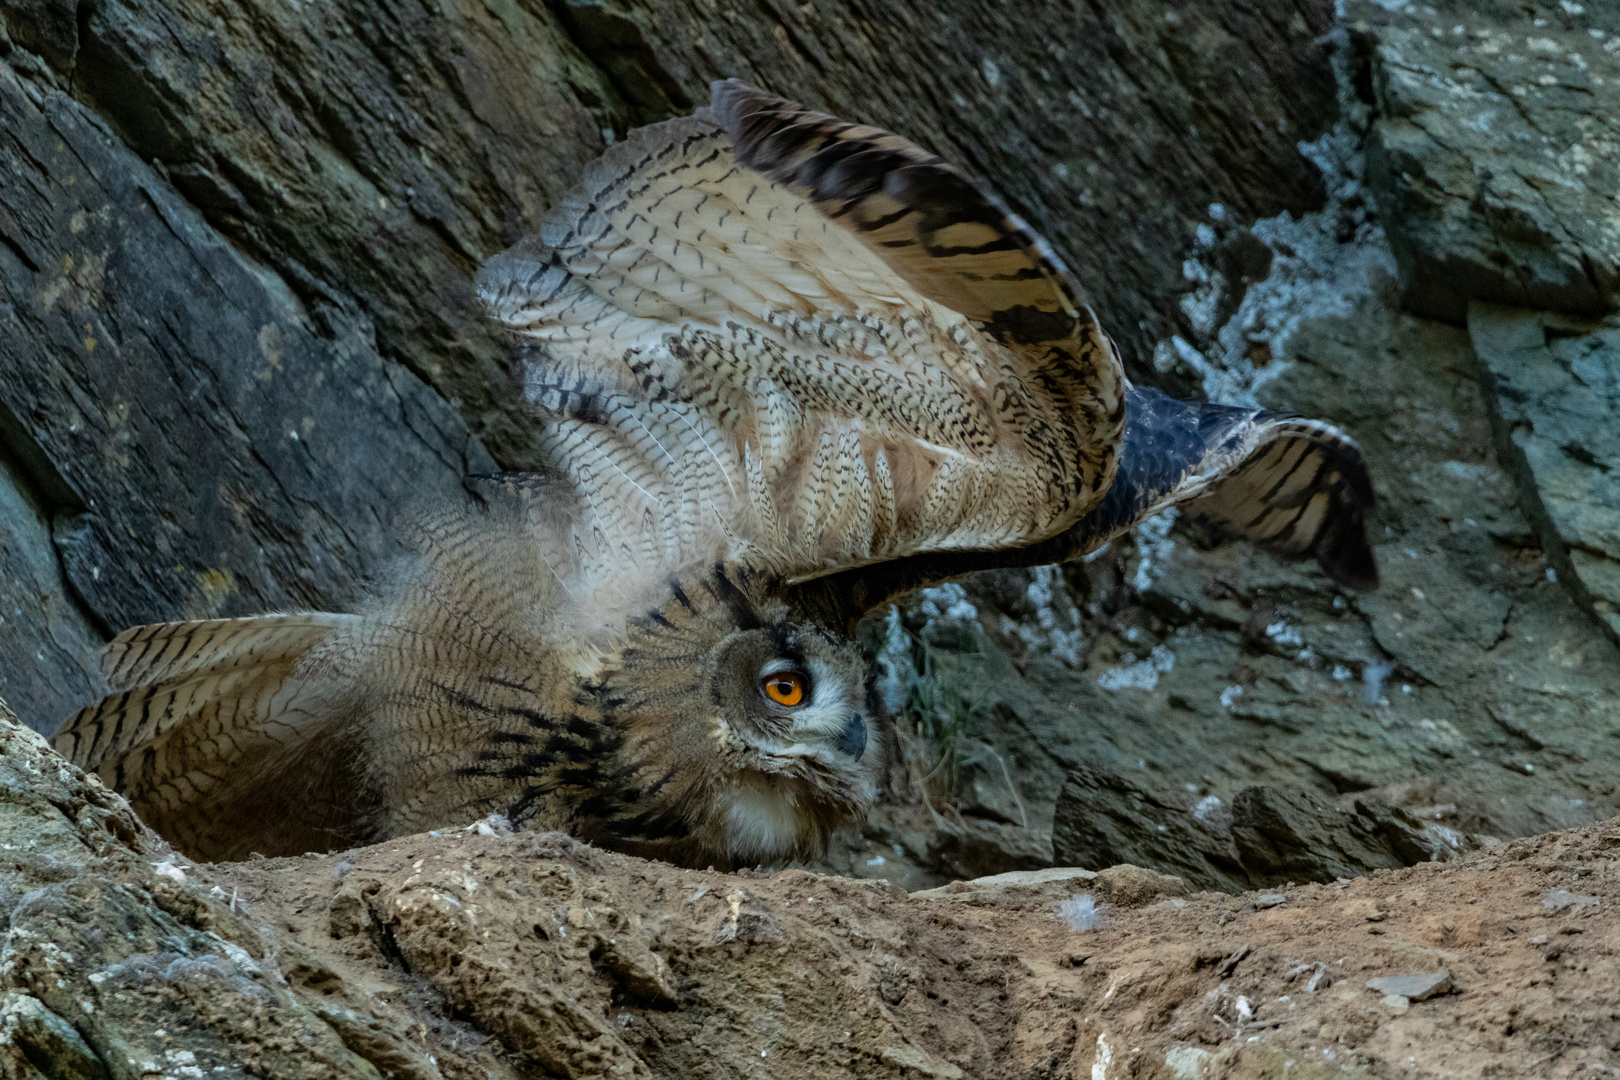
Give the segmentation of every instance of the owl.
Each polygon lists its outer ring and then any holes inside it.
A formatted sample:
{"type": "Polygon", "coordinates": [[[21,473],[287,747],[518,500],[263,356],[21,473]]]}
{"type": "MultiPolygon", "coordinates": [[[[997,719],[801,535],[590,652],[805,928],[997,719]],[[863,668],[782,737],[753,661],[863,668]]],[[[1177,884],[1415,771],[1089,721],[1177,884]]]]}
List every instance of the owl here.
{"type": "Polygon", "coordinates": [[[492,317],[512,330],[541,425],[545,471],[479,480],[484,510],[426,513],[419,548],[354,614],[297,613],[133,627],[110,643],[102,665],[114,692],[70,718],[54,745],[127,795],[145,820],[193,857],[218,860],[340,848],[501,815],[613,849],[690,865],[770,864],[816,856],[838,825],[859,821],[880,793],[889,727],[852,632],[862,616],[914,588],[980,569],[1071,560],[1170,505],[1290,556],[1314,555],[1340,583],[1366,588],[1377,580],[1363,525],[1373,497],[1365,462],[1353,441],[1327,424],[1174,399],[1130,384],[1076,283],[1040,236],[947,163],[895,134],[841,121],[733,80],[714,84],[710,108],[633,132],[586,169],[581,185],[548,214],[539,232],[484,265],[476,283],[492,317]]]}

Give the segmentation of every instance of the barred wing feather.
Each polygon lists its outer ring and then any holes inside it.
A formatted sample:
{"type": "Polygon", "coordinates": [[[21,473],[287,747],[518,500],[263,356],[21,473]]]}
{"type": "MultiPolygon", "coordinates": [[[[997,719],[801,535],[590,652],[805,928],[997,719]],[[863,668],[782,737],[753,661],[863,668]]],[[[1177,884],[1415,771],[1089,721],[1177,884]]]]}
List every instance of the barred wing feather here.
{"type": "Polygon", "coordinates": [[[796,580],[922,551],[997,549],[1032,543],[1064,529],[1094,504],[1109,479],[1122,415],[1123,378],[1118,362],[1060,263],[1031,231],[943,161],[888,132],[850,125],[733,81],[714,85],[714,109],[636,131],[587,169],[581,188],[551,213],[539,233],[485,264],[478,286],[492,314],[527,340],[528,394],[545,410],[548,463],[578,489],[582,509],[576,529],[586,578],[611,579],[629,557],[657,569],[720,557],[796,580]]]}
{"type": "Polygon", "coordinates": [[[211,807],[275,818],[275,797],[295,802],[318,797],[326,772],[320,768],[291,768],[342,713],[342,697],[309,671],[311,654],[359,620],[356,615],[296,614],[138,626],[118,635],[103,655],[103,669],[116,691],[72,717],[53,741],[58,752],[125,794],[153,827],[189,849],[206,849],[202,834],[231,826],[208,811],[211,807]],[[293,776],[297,782],[260,802],[242,800],[242,784],[259,786],[293,776]]]}

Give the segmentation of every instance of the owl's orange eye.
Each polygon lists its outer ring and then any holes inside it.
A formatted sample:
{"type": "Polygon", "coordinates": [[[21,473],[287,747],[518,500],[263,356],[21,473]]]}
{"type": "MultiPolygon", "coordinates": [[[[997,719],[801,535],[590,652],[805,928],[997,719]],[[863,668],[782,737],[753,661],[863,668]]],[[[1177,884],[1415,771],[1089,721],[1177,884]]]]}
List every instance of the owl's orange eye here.
{"type": "Polygon", "coordinates": [[[783,671],[767,675],[762,682],[764,693],[771,701],[783,706],[793,707],[801,704],[804,699],[807,680],[805,676],[795,671],[783,671]]]}

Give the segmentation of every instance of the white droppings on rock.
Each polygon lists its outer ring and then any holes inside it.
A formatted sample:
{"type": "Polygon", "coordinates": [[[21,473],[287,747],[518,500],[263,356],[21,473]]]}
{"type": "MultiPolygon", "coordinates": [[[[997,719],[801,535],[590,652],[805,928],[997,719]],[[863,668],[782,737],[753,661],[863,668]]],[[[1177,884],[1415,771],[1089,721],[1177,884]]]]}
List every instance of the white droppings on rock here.
{"type": "Polygon", "coordinates": [[[1362,669],[1363,697],[1364,703],[1368,705],[1377,705],[1382,699],[1384,682],[1394,670],[1393,662],[1375,662],[1366,664],[1362,669]]]}
{"type": "Polygon", "coordinates": [[[1236,312],[1221,326],[1214,325],[1222,298],[1231,287],[1220,267],[1217,233],[1204,224],[1196,230],[1193,252],[1183,266],[1183,277],[1194,286],[1181,305],[1196,341],[1173,337],[1155,348],[1153,365],[1164,372],[1179,367],[1199,378],[1209,401],[1257,408],[1256,392],[1290,365],[1289,342],[1304,322],[1324,317],[1349,316],[1360,299],[1381,292],[1396,278],[1396,265],[1384,231],[1367,214],[1361,189],[1365,166],[1359,135],[1343,120],[1332,131],[1311,142],[1298,143],[1299,152],[1320,169],[1330,198],[1322,210],[1296,217],[1288,213],[1256,222],[1249,231],[1273,253],[1268,277],[1247,287],[1236,312]],[[1355,230],[1347,243],[1339,238],[1347,220],[1355,230]]]}
{"type": "Polygon", "coordinates": [[[1299,630],[1285,622],[1280,620],[1265,626],[1265,635],[1279,645],[1296,647],[1303,646],[1304,642],[1299,630]]]}
{"type": "Polygon", "coordinates": [[[1175,662],[1175,655],[1163,644],[1154,647],[1148,658],[1137,662],[1134,654],[1127,653],[1124,664],[1107,670],[1098,679],[1098,685],[1105,690],[1138,689],[1149,691],[1156,689],[1161,675],[1172,670],[1175,662]]]}
{"type": "Polygon", "coordinates": [[[1106,1032],[1098,1035],[1096,1054],[1091,1069],[1091,1080],[1108,1080],[1108,1067],[1112,1064],[1113,1054],[1106,1032]]]}
{"type": "Polygon", "coordinates": [[[1173,507],[1138,524],[1133,531],[1140,558],[1132,578],[1132,588],[1139,594],[1149,592],[1163,572],[1161,566],[1174,554],[1175,542],[1169,535],[1180,513],[1173,507]]]}
{"type": "Polygon", "coordinates": [[[962,586],[952,581],[939,586],[920,590],[921,600],[917,608],[923,615],[931,619],[941,619],[967,622],[978,618],[977,608],[968,600],[962,586]]]}
{"type": "Polygon", "coordinates": [[[1074,603],[1065,585],[1060,568],[1053,566],[1033,567],[1026,595],[1032,609],[1032,617],[1017,620],[1004,616],[1001,625],[1002,634],[1021,642],[1031,652],[1050,655],[1073,668],[1080,665],[1080,650],[1083,638],[1081,612],[1074,603]]]}

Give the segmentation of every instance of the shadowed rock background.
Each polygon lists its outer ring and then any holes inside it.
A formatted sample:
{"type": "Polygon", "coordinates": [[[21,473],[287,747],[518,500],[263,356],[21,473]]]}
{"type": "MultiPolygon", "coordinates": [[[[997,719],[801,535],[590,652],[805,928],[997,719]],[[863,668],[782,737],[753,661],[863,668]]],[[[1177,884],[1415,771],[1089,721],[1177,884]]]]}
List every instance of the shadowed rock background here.
{"type": "MultiPolygon", "coordinates": [[[[1384,588],[1343,595],[1312,566],[1286,565],[1160,519],[1083,566],[990,575],[925,593],[870,631],[906,739],[887,802],[819,868],[920,888],[1001,871],[1134,863],[1227,891],[1354,876],[1609,818],[1620,808],[1620,55],[1620,11],[1600,3],[1353,3],[1337,18],[1331,0],[1093,0],[1078,6],[473,0],[234,4],[0,0],[0,697],[41,733],[98,693],[95,649],[134,622],[351,605],[391,557],[412,506],[466,499],[465,474],[532,464],[533,429],[502,339],[482,318],[470,285],[476,265],[533,228],[593,156],[632,127],[691,111],[712,79],[738,75],[810,104],[906,133],[988,183],[1054,242],[1124,351],[1131,376],[1173,392],[1324,417],[1362,440],[1381,496],[1373,531],[1384,588]]],[[[0,866],[0,892],[18,899],[53,882],[79,898],[12,916],[5,955],[68,932],[83,904],[129,904],[152,941],[227,980],[245,930],[188,906],[181,934],[159,889],[124,898],[134,854],[78,874],[57,856],[0,866]]],[[[415,1013],[489,1069],[578,1077],[653,1066],[656,1075],[705,1075],[701,1061],[576,1023],[574,1057],[534,1058],[532,1021],[416,986],[415,1013]]],[[[324,960],[291,992],[266,975],[263,1008],[315,1041],[256,1067],[276,1075],[438,1075],[357,1012],[306,1015],[324,960]]],[[[135,1075],[163,1051],[114,1052],[120,1020],[86,1024],[0,956],[0,1025],[33,1032],[29,1067],[48,1075],[135,1075]]],[[[672,983],[653,960],[605,947],[573,958],[609,980],[604,1009],[689,1010],[706,992],[702,973],[672,983]]],[[[854,1058],[865,1075],[979,1075],[997,1055],[938,1050],[925,1025],[854,1058]]],[[[103,795],[45,796],[81,828],[148,845],[103,795]]],[[[15,836],[49,831],[18,767],[15,836]]],[[[874,1017],[905,995],[907,954],[889,946],[895,966],[874,1017]]],[[[738,889],[732,937],[748,938],[746,889],[738,889]]]]}

